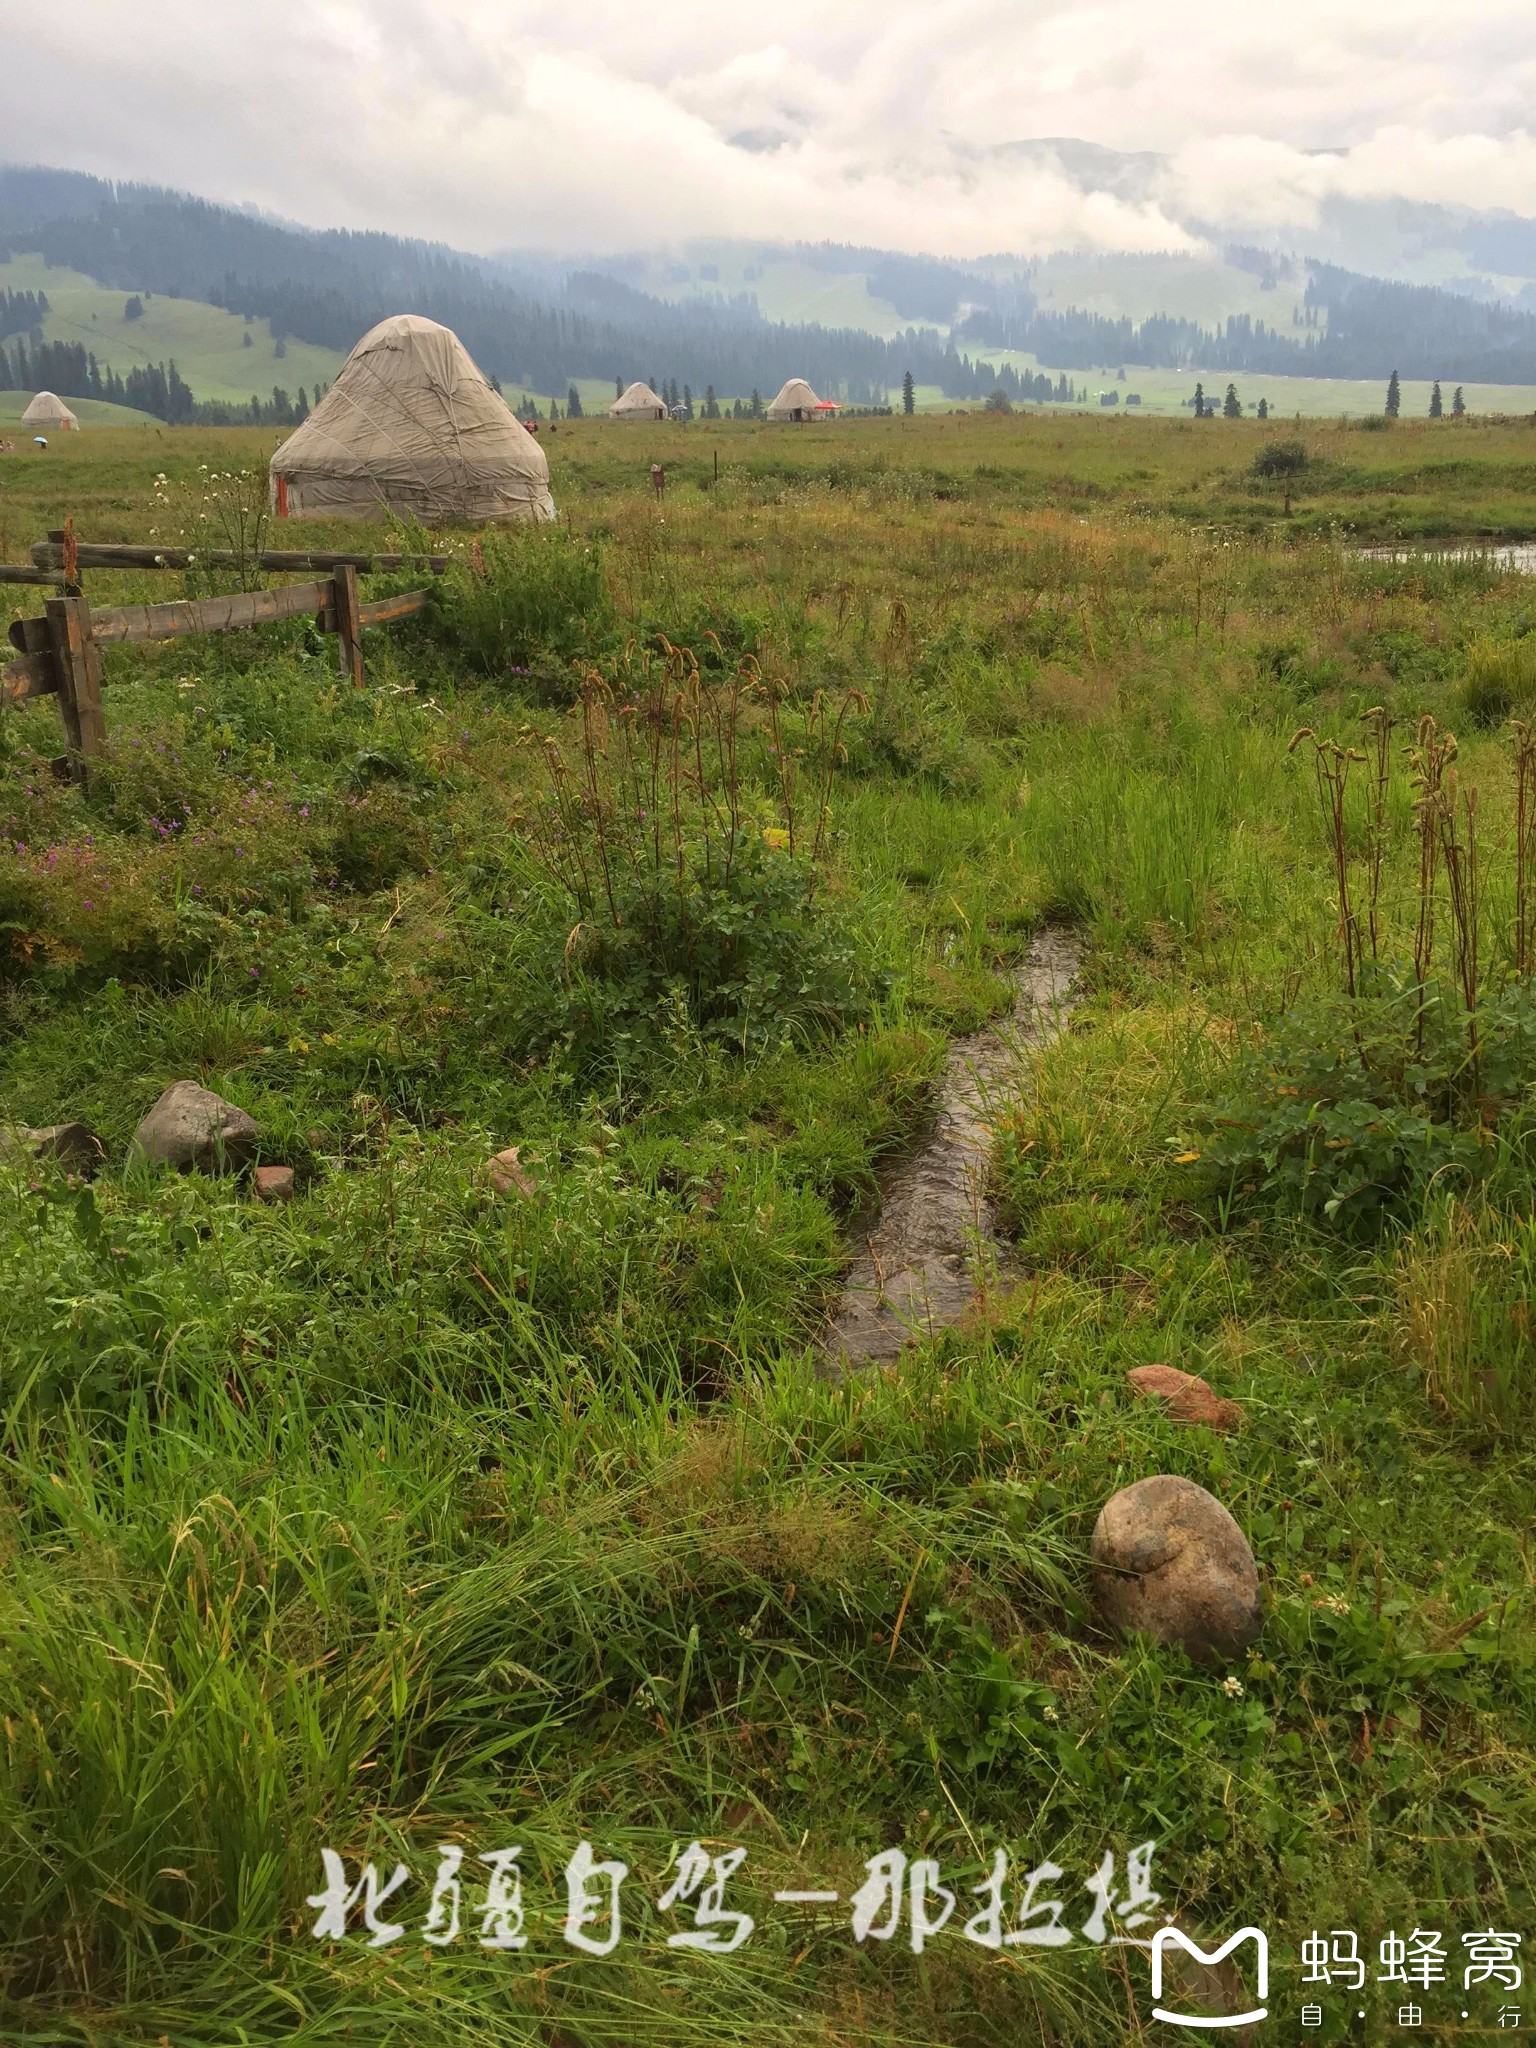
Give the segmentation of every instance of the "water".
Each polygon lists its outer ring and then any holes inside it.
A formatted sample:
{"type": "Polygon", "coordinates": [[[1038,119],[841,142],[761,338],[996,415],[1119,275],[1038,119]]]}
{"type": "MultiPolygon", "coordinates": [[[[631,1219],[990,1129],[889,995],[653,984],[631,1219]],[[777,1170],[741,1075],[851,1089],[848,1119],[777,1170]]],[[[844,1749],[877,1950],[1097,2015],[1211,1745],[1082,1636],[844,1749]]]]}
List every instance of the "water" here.
{"type": "Polygon", "coordinates": [[[1009,1022],[953,1041],[942,1074],[936,1120],[919,1149],[894,1163],[882,1185],[878,1214],[857,1231],[844,1293],[826,1338],[826,1350],[834,1369],[893,1361],[908,1343],[958,1322],[974,1300],[982,1265],[995,1250],[994,1224],[985,1188],[992,1140],[991,1105],[1009,1100],[1009,1083],[1024,1055],[1055,1038],[1070,1007],[1082,947],[1072,934],[1048,928],[1037,933],[1017,974],[1018,996],[1009,1022]]]}
{"type": "Polygon", "coordinates": [[[1414,548],[1377,546],[1361,547],[1355,551],[1359,558],[1367,560],[1406,562],[1422,559],[1441,561],[1478,561],[1511,573],[1536,575],[1536,543],[1509,544],[1451,543],[1443,545],[1426,544],[1414,548]]]}

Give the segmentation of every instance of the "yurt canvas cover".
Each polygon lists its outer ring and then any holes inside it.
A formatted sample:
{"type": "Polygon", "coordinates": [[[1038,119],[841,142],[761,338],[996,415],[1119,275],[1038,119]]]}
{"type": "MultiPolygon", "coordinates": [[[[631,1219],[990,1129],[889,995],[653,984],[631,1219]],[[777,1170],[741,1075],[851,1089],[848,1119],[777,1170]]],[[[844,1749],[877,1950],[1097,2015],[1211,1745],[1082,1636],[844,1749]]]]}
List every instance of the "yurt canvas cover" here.
{"type": "Polygon", "coordinates": [[[779,421],[800,421],[813,419],[815,409],[820,402],[814,391],[803,378],[790,378],[783,386],[767,410],[767,419],[779,421]]]}
{"type": "Polygon", "coordinates": [[[378,324],[356,345],[329,391],[271,459],[270,473],[273,508],[293,514],[366,515],[383,510],[416,516],[427,523],[554,518],[546,455],[479,370],[455,334],[425,317],[398,314],[378,324]]]}
{"type": "Polygon", "coordinates": [[[609,417],[629,421],[659,421],[669,418],[667,405],[646,383],[638,381],[632,383],[609,409],[609,417]]]}
{"type": "Polygon", "coordinates": [[[35,395],[22,413],[21,424],[36,431],[79,431],[78,417],[53,392],[41,391],[35,395]]]}

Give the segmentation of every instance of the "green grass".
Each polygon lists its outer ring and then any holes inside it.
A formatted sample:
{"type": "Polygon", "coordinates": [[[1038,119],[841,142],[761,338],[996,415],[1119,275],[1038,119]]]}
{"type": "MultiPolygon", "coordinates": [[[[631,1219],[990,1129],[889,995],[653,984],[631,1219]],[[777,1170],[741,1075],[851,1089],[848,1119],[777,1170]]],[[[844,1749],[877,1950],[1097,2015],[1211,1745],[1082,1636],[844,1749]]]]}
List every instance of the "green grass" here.
{"type": "Polygon", "coordinates": [[[0,289],[46,291],[50,309],[42,329],[45,340],[85,345],[102,366],[126,375],[134,366],[174,361],[197,398],[247,404],[253,393],[268,401],[275,385],[293,394],[301,384],[312,393],[317,382],[331,382],[344,360],[336,351],[289,339],[281,357],[267,320],[250,320],[200,301],[157,295],[143,296],[143,316],[130,322],[123,318],[129,294],[108,288],[81,274],[50,266],[40,256],[20,255],[0,265],[0,289]]]}
{"type": "MultiPolygon", "coordinates": [[[[162,424],[150,415],[139,412],[132,408],[99,400],[70,398],[66,402],[84,426],[158,426],[162,424]]],[[[0,390],[0,423],[17,426],[25,409],[35,395],[31,392],[0,390]]]]}
{"type": "MultiPolygon", "coordinates": [[[[1337,981],[1333,870],[1297,726],[1353,737],[1370,706],[1453,724],[1482,803],[1484,972],[1508,979],[1513,825],[1506,733],[1462,725],[1467,681],[1536,627],[1530,584],[1475,563],[1357,561],[1336,534],[1530,532],[1528,428],[1314,428],[1293,511],[1248,480],[1259,427],[962,417],[805,428],[566,425],[548,446],[564,527],[455,568],[434,621],[368,640],[368,689],[340,687],[333,648],[300,628],[106,654],[111,758],[86,796],[52,780],[58,713],[45,699],[0,726],[0,1108],[17,1121],[91,1120],[111,1161],[90,1192],[32,1165],[0,1167],[0,1813],[0,2033],[27,2045],[330,2043],[1118,2043],[1157,2035],[1139,1952],[1097,1949],[852,1942],[845,1903],[880,1849],[934,1857],[968,1918],[997,1847],[1021,1875],[1050,1856],[1075,1930],[1100,1856],[1155,1839],[1157,1891],[1206,1937],[1260,1923],[1275,1942],[1275,2023],[1295,2029],[1299,1944],[1313,1928],[1355,1927],[1368,1958],[1391,1929],[1529,1928],[1535,1816],[1526,1097],[1487,1110],[1488,1182],[1411,1194],[1372,1235],[1200,1181],[1209,1114],[1251,1050],[1337,981]],[[571,661],[634,679],[657,635],[698,652],[708,694],[746,658],[780,686],[780,739],[805,792],[829,769],[831,842],[803,943],[846,933],[867,1000],[846,1027],[710,1036],[680,986],[594,1046],[566,1027],[591,952],[531,825],[545,798],[539,739],[583,759],[571,661]],[[1042,918],[1072,919],[1087,941],[1084,1003],[999,1115],[993,1178],[1011,1254],[962,1326],[843,1386],[817,1374],[813,1349],[855,1210],[928,1113],[946,1038],[997,1007],[1004,974],[1042,918]],[[1224,1499],[1257,1552],[1268,1614],[1255,1651],[1222,1671],[1096,1629],[1086,1544],[1107,1495],[1155,1470],[1192,1476],[1224,1499]],[[153,1179],[123,1164],[125,1141],[160,1087],[188,1074],[249,1107],[300,1191],[271,1209],[231,1182],[153,1179]],[[730,1958],[669,1949],[659,1899],[678,1849],[748,1849],[725,1897],[760,1924],[730,1958]],[[413,1869],[397,1946],[312,1940],[322,1845],[413,1869]],[[563,1941],[564,1865],[579,1839],[627,1862],[627,1942],[603,1961],[563,1941]],[[1200,1373],[1247,1412],[1237,1436],[1182,1430],[1127,1390],[1127,1369],[1164,1360],[1200,1373]],[[480,1951],[481,1852],[522,1843],[529,1948],[480,1951]],[[419,1939],[441,1843],[467,1850],[465,1932],[440,1951],[419,1939]],[[538,1185],[533,1199],[494,1195],[483,1163],[515,1142],[538,1185]],[[860,692],[829,761],[814,702],[860,692]],[[837,1888],[838,1908],[776,1907],[776,1888],[837,1888]]],[[[153,476],[263,462],[271,435],[73,436],[55,464],[0,457],[9,559],[68,514],[86,539],[146,534],[153,476]]],[[[762,696],[739,728],[740,797],[753,830],[780,831],[783,789],[762,696]]],[[[1398,784],[1381,900],[1389,945],[1411,932],[1418,851],[1398,784]]],[[[1364,2031],[1332,1993],[1322,2040],[1395,2038],[1396,2001],[1372,1985],[1364,2031]]],[[[86,573],[95,604],[172,595],[179,578],[86,573]]],[[[1458,1971],[1423,2002],[1439,2027],[1465,2006],[1458,1971]]],[[[291,545],[373,533],[292,521],[291,545]]]]}

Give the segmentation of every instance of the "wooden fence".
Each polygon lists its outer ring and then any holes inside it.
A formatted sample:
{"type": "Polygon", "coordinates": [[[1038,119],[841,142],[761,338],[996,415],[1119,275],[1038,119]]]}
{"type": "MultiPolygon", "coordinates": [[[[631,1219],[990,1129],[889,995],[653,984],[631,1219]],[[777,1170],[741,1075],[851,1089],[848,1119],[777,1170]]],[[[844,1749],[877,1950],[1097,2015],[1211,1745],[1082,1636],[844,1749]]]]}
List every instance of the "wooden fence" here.
{"type": "MultiPolygon", "coordinates": [[[[394,623],[424,611],[432,594],[425,588],[365,602],[359,597],[358,574],[421,565],[436,575],[448,566],[448,558],[268,551],[255,559],[262,570],[328,569],[330,573],[317,580],[211,598],[93,609],[80,588],[79,573],[86,569],[183,569],[192,565],[188,551],[123,545],[76,544],[67,581],[62,537],[33,545],[30,568],[0,565],[0,583],[43,585],[62,592],[45,600],[45,616],[13,620],[8,633],[17,657],[0,669],[0,708],[49,695],[56,696],[65,733],[67,770],[77,781],[87,781],[90,761],[105,749],[100,648],[105,644],[154,642],[310,617],[321,631],[337,636],[340,674],[359,689],[364,681],[362,634],[366,628],[394,623]]],[[[237,567],[241,558],[216,551],[195,551],[200,566],[237,567]]]]}

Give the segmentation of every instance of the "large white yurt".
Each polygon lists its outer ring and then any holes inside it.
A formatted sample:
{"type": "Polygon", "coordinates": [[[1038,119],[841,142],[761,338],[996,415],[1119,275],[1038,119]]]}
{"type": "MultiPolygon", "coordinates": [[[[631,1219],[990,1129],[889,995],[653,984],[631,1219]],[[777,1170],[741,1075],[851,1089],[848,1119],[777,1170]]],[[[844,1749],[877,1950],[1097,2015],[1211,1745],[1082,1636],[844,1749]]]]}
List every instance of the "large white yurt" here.
{"type": "Polygon", "coordinates": [[[280,515],[366,516],[383,510],[414,516],[427,523],[554,519],[546,453],[515,417],[451,330],[419,315],[386,318],[360,340],[326,394],[271,459],[271,504],[280,515]]]}
{"type": "Polygon", "coordinates": [[[627,421],[662,421],[669,417],[667,405],[646,383],[638,381],[631,384],[609,409],[609,418],[627,421]]]}
{"type": "Polygon", "coordinates": [[[23,411],[20,424],[34,432],[65,431],[79,431],[79,419],[58,396],[49,391],[40,391],[31,400],[23,411]]]}
{"type": "Polygon", "coordinates": [[[769,420],[803,422],[815,419],[820,401],[811,386],[802,378],[788,379],[767,409],[766,416],[769,420]]]}

